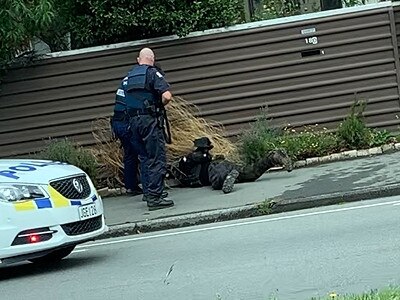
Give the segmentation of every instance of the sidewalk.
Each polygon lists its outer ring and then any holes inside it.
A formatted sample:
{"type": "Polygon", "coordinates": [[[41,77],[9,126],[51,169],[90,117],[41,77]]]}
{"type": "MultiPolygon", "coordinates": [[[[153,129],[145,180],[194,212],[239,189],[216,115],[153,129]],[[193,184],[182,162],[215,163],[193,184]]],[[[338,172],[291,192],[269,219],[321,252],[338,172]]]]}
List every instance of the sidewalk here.
{"type": "Polygon", "coordinates": [[[255,182],[235,185],[235,190],[229,194],[224,194],[220,191],[213,190],[209,187],[195,188],[174,188],[167,190],[175,203],[175,207],[149,212],[145,202],[141,201],[141,196],[132,197],[122,196],[103,198],[105,210],[106,222],[110,229],[104,237],[117,236],[147,231],[151,231],[184,226],[257,215],[261,214],[257,205],[265,200],[272,200],[277,204],[267,211],[273,213],[351,201],[361,200],[387,196],[400,195],[400,177],[396,176],[400,173],[400,152],[329,163],[316,166],[296,169],[289,173],[285,171],[274,171],[265,174],[255,182]]]}

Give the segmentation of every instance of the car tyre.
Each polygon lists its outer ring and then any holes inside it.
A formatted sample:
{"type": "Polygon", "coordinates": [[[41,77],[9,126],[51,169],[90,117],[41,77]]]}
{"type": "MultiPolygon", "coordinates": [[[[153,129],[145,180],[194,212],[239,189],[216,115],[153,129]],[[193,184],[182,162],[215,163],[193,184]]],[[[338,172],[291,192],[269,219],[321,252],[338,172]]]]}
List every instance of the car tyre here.
{"type": "Polygon", "coordinates": [[[56,250],[44,256],[28,260],[33,263],[38,264],[49,264],[56,263],[60,261],[71,253],[74,249],[76,245],[72,245],[74,246],[70,246],[56,250]]]}

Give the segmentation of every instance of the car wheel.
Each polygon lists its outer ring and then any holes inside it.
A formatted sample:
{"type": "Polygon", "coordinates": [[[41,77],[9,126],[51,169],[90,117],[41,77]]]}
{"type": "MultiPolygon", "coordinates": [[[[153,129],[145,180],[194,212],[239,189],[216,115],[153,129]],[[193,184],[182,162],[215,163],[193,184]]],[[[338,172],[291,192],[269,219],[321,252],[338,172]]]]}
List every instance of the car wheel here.
{"type": "Polygon", "coordinates": [[[67,256],[74,250],[75,246],[75,245],[63,248],[54,251],[44,256],[28,260],[33,263],[38,264],[47,264],[56,263],[60,261],[67,256]]]}

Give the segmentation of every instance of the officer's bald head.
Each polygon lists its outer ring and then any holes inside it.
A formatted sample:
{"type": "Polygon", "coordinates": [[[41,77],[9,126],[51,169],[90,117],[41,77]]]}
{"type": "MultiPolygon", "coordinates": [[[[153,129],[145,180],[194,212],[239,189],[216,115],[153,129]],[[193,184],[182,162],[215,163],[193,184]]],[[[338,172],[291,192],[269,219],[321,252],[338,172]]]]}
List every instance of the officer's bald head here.
{"type": "Polygon", "coordinates": [[[138,63],[141,64],[154,65],[154,55],[153,51],[149,48],[144,48],[139,52],[139,56],[137,59],[138,63]]]}

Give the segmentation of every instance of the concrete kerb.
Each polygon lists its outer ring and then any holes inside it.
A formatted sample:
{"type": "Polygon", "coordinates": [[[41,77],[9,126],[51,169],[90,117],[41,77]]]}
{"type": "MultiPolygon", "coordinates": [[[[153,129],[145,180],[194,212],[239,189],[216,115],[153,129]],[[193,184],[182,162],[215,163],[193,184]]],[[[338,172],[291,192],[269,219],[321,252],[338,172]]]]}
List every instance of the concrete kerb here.
{"type": "Polygon", "coordinates": [[[348,160],[352,160],[365,157],[392,153],[400,150],[400,143],[390,143],[378,147],[368,148],[370,149],[352,150],[345,151],[338,153],[334,153],[326,156],[318,157],[314,157],[308,158],[304,160],[297,161],[293,164],[295,168],[301,168],[323,164],[341,161],[348,160]]]}
{"type": "Polygon", "coordinates": [[[291,199],[281,199],[275,198],[256,203],[238,207],[199,212],[180,215],[163,218],[109,226],[109,230],[97,239],[103,239],[157,231],[169,229],[180,228],[196,225],[214,223],[224,221],[254,217],[311,208],[372,199],[382,197],[387,197],[400,195],[400,184],[393,184],[382,187],[377,187],[345,192],[341,192],[310,197],[291,199]],[[268,212],[263,212],[260,206],[267,204],[268,212]]]}

